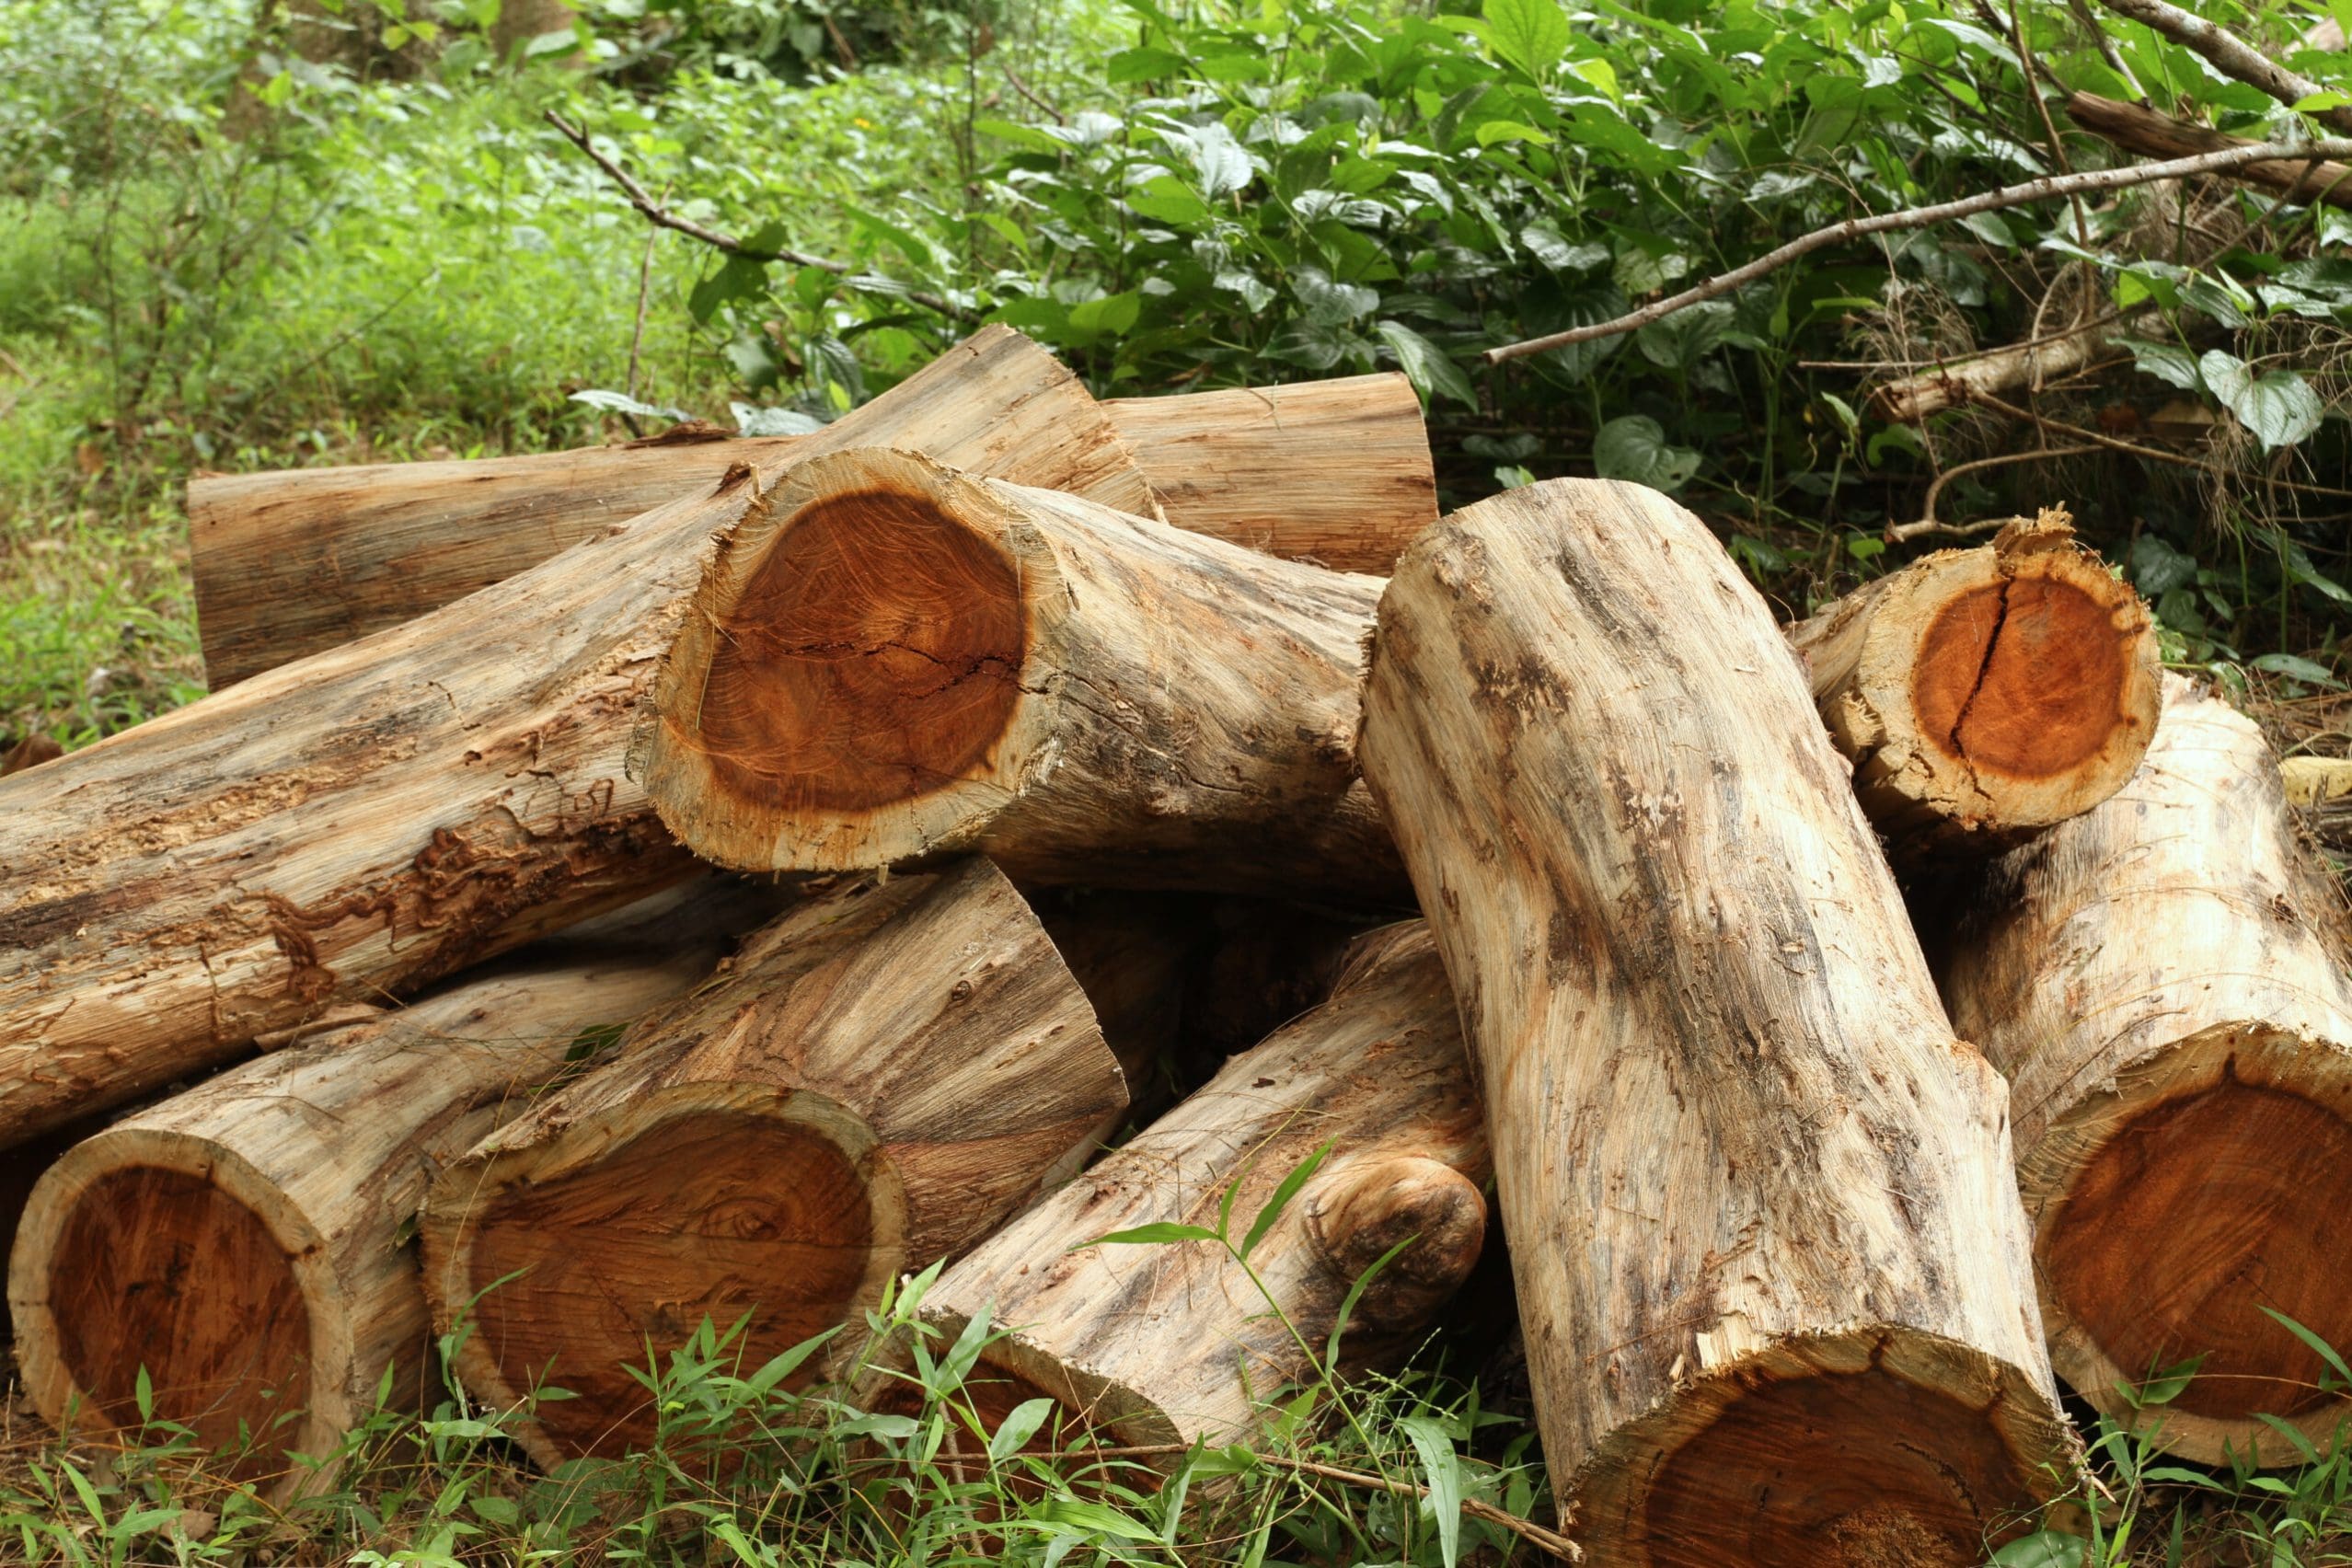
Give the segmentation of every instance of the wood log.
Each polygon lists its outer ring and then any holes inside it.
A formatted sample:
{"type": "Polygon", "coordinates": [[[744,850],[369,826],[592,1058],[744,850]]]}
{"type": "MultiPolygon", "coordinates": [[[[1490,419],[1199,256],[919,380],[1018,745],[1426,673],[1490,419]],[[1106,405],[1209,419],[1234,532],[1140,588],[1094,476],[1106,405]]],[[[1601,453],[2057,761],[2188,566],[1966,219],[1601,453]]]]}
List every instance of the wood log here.
{"type": "Polygon", "coordinates": [[[2330,851],[2352,854],[2352,759],[2313,756],[2296,756],[2283,759],[2278,767],[2288,803],[2308,824],[2317,840],[2330,851]]]}
{"type": "MultiPolygon", "coordinates": [[[[806,438],[728,439],[711,426],[697,425],[634,444],[526,456],[199,476],[188,487],[191,559],[204,658],[212,689],[409,619],[534,565],[554,553],[688,491],[707,490],[737,463],[770,464],[806,438]]],[[[1391,373],[1293,386],[1117,400],[1103,405],[1175,524],[1289,559],[1312,559],[1338,570],[1383,572],[1412,535],[1436,518],[1434,470],[1419,402],[1404,377],[1391,373]]]]}
{"type": "Polygon", "coordinates": [[[2275,766],[2254,725],[2217,698],[2169,675],[2161,727],[2141,770],[2116,798],[1995,863],[1976,907],[1958,923],[1943,978],[1955,1021],[2010,1078],[2023,1201],[2035,1224],[2035,1257],[2054,1364],[2081,1395],[2122,1422],[2136,1418],[2116,1390],[2203,1355],[2197,1378],[2141,1422],[2164,1448],[2215,1463],[2226,1448],[2270,1463],[2297,1461],[2292,1445],[2255,1417],[2267,1412],[2326,1445],[2346,1415],[2345,1398],[2319,1391],[2323,1363],[2268,1312],[2283,1312],[2336,1346],[2352,1345],[2352,1274],[2334,1234],[2352,1201],[2352,988],[2345,981],[2336,895],[2296,849],[2275,766]]]}
{"type": "Polygon", "coordinates": [[[1486,1142],[1467,1076],[1452,997],[1424,929],[1413,921],[1355,967],[1327,1002],[1236,1057],[1202,1090],[946,1269],[922,1298],[921,1320],[951,1341],[984,1311],[1001,1332],[984,1350],[963,1389],[993,1428],[1011,1408],[1033,1397],[1052,1398],[1064,1438],[1084,1428],[1116,1445],[1246,1441],[1264,1402],[1309,1370],[1290,1330],[1271,1313],[1268,1297],[1320,1352],[1348,1288],[1394,1244],[1413,1239],[1373,1281],[1352,1319],[1351,1355],[1396,1346],[1424,1332],[1479,1256],[1485,1233],[1486,1142]],[[1237,1243],[1286,1177],[1326,1144],[1329,1155],[1250,1254],[1266,1296],[1211,1241],[1088,1247],[1099,1236],[1168,1222],[1215,1228],[1226,1190],[1238,1184],[1232,1231],[1237,1243]]]}
{"type": "MultiPolygon", "coordinates": [[[[2080,91],[2068,94],[2063,107],[2075,124],[2133,156],[2157,159],[2184,157],[2250,144],[2246,139],[2187,122],[2140,106],[2080,91]]],[[[2352,208],[2352,167],[2314,159],[2249,164],[2231,169],[2226,177],[2286,196],[2290,202],[2352,208]]]]}
{"type": "Polygon", "coordinates": [[[444,1333],[465,1316],[474,1324],[454,1363],[466,1386],[487,1403],[508,1409],[548,1382],[576,1397],[542,1405],[519,1427],[519,1441],[542,1464],[646,1446],[659,1417],[628,1368],[675,1348],[707,1319],[722,1330],[749,1316],[741,1344],[748,1366],[859,1317],[894,1276],[972,1245],[1044,1184],[1072,1171],[1127,1103],[1123,1078],[1081,992],[1032,913],[997,869],[976,859],[939,872],[843,890],[790,913],[750,939],[720,981],[646,1020],[619,1044],[617,1058],[544,1101],[444,1170],[422,1214],[428,1289],[444,1333]]]}
{"type": "Polygon", "coordinates": [[[267,1055],[119,1121],[67,1150],[33,1188],[9,1265],[9,1300],[25,1389],[36,1411],[63,1431],[137,1430],[138,1380],[144,1368],[156,1418],[189,1425],[207,1449],[235,1449],[250,1435],[236,1470],[282,1495],[310,1480],[287,1456],[324,1457],[372,1409],[389,1368],[393,1408],[422,1409],[428,1388],[429,1318],[409,1226],[432,1174],[529,1102],[580,1043],[703,980],[755,905],[745,892],[708,877],[650,900],[545,953],[524,957],[400,1009],[321,1032],[298,1047],[267,1055]]]}
{"type": "MultiPolygon", "coordinates": [[[[482,957],[642,894],[692,865],[663,831],[625,764],[634,718],[710,555],[710,536],[757,505],[774,472],[743,468],[709,494],[684,498],[420,620],[280,669],[0,783],[0,1145],[227,1059],[247,1042],[339,1004],[408,994],[482,957]]],[[[1108,421],[1067,371],[1015,332],[991,328],[818,435],[808,447],[865,440],[924,446],[955,461],[1127,505],[1148,504],[1148,490],[1108,421]]]]}
{"type": "Polygon", "coordinates": [[[1980,393],[2000,396],[2019,388],[2035,387],[2075,375],[2111,349],[2116,340],[2161,326],[2142,317],[2129,322],[2115,319],[2030,343],[2005,345],[1966,354],[1922,371],[1879,385],[1870,394],[1871,411],[1893,422],[1918,423],[1939,412],[1969,405],[1980,393]]]}
{"type": "Polygon", "coordinates": [[[1988,856],[2100,803],[2129,779],[2156,729],[2160,664],[2151,618],[2137,593],[2075,541],[2065,513],[2054,510],[2005,527],[1990,547],[1938,552],[1868,583],[1787,631],[1807,666],[1819,711],[1839,748],[1853,764],[1854,790],[1899,866],[1944,856],[1988,856]]]}
{"type": "Polygon", "coordinates": [[[1971,1563],[2069,1478],[2070,1447],[2040,1335],[1999,1076],[1947,1024],[1896,888],[1768,609],[1701,522],[1657,493],[1631,484],[1563,478],[1508,492],[1451,515],[1408,550],[1383,600],[1366,697],[1365,755],[1436,934],[1482,1083],[1547,1465],[1589,1560],[1612,1565],[1971,1563]]]}
{"type": "Polygon", "coordinates": [[[868,448],[801,462],[727,536],[666,658],[631,764],[673,833],[707,860],[744,870],[839,871],[883,867],[938,853],[984,852],[1023,881],[1272,893],[1312,887],[1336,897],[1402,898],[1405,888],[1387,831],[1357,778],[1354,752],[1363,649],[1380,581],[1276,559],[1065,494],[976,478],[917,455],[868,448]]]}

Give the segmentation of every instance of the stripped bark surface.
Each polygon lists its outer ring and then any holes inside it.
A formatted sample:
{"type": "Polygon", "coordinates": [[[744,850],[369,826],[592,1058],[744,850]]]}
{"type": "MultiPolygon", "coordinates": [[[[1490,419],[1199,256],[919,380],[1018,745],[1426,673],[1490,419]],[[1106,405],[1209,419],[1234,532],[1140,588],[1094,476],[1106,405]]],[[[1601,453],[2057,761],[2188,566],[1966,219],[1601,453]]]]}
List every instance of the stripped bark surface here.
{"type": "Polygon", "coordinates": [[[2140,1421],[2165,1449],[2216,1463],[2226,1448],[2275,1464],[2298,1460],[2293,1444],[2258,1417],[2275,1414],[2323,1446],[2346,1416],[2345,1397],[2321,1391],[2322,1359],[2269,1312],[2282,1312],[2335,1345],[2352,1343],[2352,1271],[2333,1238],[2352,1200],[2352,988],[2345,978],[2339,898],[2298,851],[2272,756],[2251,721],[2190,682],[2168,675],[2162,722],[2141,769],[2114,799],[1997,862],[1953,940],[1943,984],[1956,1021],[2011,1078],[2023,1196],[2035,1225],[2035,1257],[2055,1366],[2086,1400],[2124,1422],[2140,1421]],[[2116,1390],[2203,1356],[2198,1376],[2170,1403],[2139,1416],[2116,1390]]]}
{"type": "MultiPolygon", "coordinates": [[[[271,673],[0,783],[0,1144],[231,1058],[245,1043],[337,1005],[407,994],[479,959],[640,895],[689,869],[625,765],[635,717],[702,576],[713,535],[757,508],[776,478],[770,459],[419,620],[271,673]]],[[[794,450],[876,441],[922,446],[966,466],[1130,505],[1149,496],[1124,444],[1069,372],[1015,332],[992,328],[794,450]]]]}
{"type": "Polygon", "coordinates": [[[1121,1444],[1219,1444],[1248,1439],[1277,1390],[1310,1371],[1297,1338],[1320,1349],[1349,1288],[1394,1246],[1406,1244],[1361,1297],[1344,1350],[1361,1357],[1398,1349],[1427,1328],[1478,1258],[1486,1230],[1487,1143],[1467,1079],[1452,997],[1424,927],[1415,921],[1380,938],[1341,980],[1330,1000],[1234,1058],[1210,1083],[951,1266],[924,1297],[922,1318],[952,1339],[980,1314],[1005,1332],[989,1343],[964,1388],[991,1421],[1032,1397],[1052,1398],[1065,1437],[1085,1429],[1121,1444]],[[1329,1152],[1249,1254],[1264,1293],[1212,1242],[1087,1246],[1111,1232],[1165,1222],[1214,1228],[1229,1188],[1237,1243],[1292,1171],[1326,1145],[1329,1152]]]}
{"type": "Polygon", "coordinates": [[[1276,559],[1066,494],[975,478],[917,455],[871,448],[803,461],[727,536],[665,662],[633,767],[679,840],[713,863],[751,870],[836,871],[884,867],[942,853],[981,851],[1024,881],[1282,894],[1308,885],[1334,897],[1400,898],[1405,886],[1386,829],[1357,777],[1354,747],[1364,647],[1380,581],[1276,559]]]}
{"type": "Polygon", "coordinates": [[[625,1022],[700,981],[767,899],[709,876],[643,902],[540,954],[524,956],[406,1008],[330,1028],[116,1122],[67,1150],[33,1188],[8,1271],[17,1355],[33,1408],[63,1431],[138,1431],[141,1371],[145,1372],[154,1419],[188,1425],[205,1447],[233,1449],[250,1433],[240,1470],[279,1497],[322,1479],[287,1456],[324,1456],[373,1409],[388,1369],[392,1408],[422,1409],[429,1385],[430,1322],[410,1227],[432,1172],[530,1102],[589,1032],[625,1022]]]}
{"type": "Polygon", "coordinates": [[[641,1021],[601,1066],[451,1163],[434,1183],[421,1218],[428,1289],[444,1331],[465,1314],[474,1326],[455,1360],[459,1377],[484,1401],[508,1409],[545,1379],[574,1396],[541,1406],[517,1436],[540,1463],[646,1447],[658,1424],[646,1389],[626,1369],[674,1349],[707,1319],[722,1331],[748,1316],[740,1348],[752,1367],[875,1305],[886,1281],[973,1245],[1043,1186],[1071,1172],[1126,1108],[1124,1081],[1080,989],[1022,898],[989,862],[975,859],[941,871],[839,890],[792,911],[755,934],[713,982],[641,1021]]]}
{"type": "Polygon", "coordinates": [[[1546,1460],[1591,1560],[1617,1565],[1972,1563],[2067,1480],[2072,1447],[2043,1351],[2000,1078],[1944,1019],[1896,887],[1770,612],[1701,522],[1653,490],[1605,481],[1550,480],[1453,513],[1409,550],[1383,599],[1366,701],[1364,753],[1451,974],[1485,1102],[1546,1460]]]}
{"type": "Polygon", "coordinates": [[[1939,552],[1872,582],[1787,631],[1805,663],[1820,712],[1838,747],[1854,765],[1854,790],[1899,865],[1943,856],[1989,856],[2098,804],[2128,780],[2156,730],[2160,663],[2151,618],[2138,594],[2076,542],[2064,512],[2046,511],[2036,521],[2011,523],[1989,547],[1939,552]]]}
{"type": "MultiPolygon", "coordinates": [[[[188,485],[192,570],[207,674],[214,691],[287,662],[401,623],[505,578],[680,495],[709,490],[737,464],[774,465],[808,437],[733,438],[698,423],[639,444],[525,456],[200,476],[188,485]]],[[[1434,469],[1419,402],[1404,376],[1391,373],[1298,385],[1108,401],[1102,405],[1172,524],[1289,559],[1312,559],[1337,570],[1384,572],[1412,535],[1436,518],[1434,469]]],[[[1113,504],[1154,516],[1150,502],[1133,495],[1113,504]]]]}

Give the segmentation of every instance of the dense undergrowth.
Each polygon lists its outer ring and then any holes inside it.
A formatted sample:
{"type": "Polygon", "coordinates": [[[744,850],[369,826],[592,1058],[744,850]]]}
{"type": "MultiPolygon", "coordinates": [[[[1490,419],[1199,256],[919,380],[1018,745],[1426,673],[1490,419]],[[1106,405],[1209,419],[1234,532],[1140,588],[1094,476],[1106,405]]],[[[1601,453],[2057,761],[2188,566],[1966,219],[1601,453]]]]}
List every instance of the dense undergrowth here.
{"type": "MultiPolygon", "coordinates": [[[[2104,50],[2066,4],[1469,0],[1074,0],[1041,7],[593,0],[577,29],[495,49],[496,0],[411,5],[406,38],[356,0],[378,52],[341,65],[306,63],[253,0],[0,0],[0,750],[34,730],[76,745],[201,695],[179,490],[190,472],[526,450],[595,442],[683,413],[767,428],[838,414],[984,319],[1007,319],[1058,349],[1103,392],[1131,395],[1395,366],[1424,392],[1449,502],[1551,474],[1603,472],[1671,489],[1707,519],[1788,613],[1944,542],[1932,529],[1889,544],[1889,524],[1966,525],[2059,502],[2157,606],[2173,660],[2220,671],[2295,744],[2345,750],[2352,479],[2346,471],[2352,215],[2209,182],[2037,207],[1823,252],[1741,293],[1628,335],[1490,369],[1482,350],[1620,311],[1818,225],[2113,157],[2048,106],[2077,86],[2260,136],[2292,116],[2139,29],[2107,18],[2104,50]],[[2120,317],[2129,338],[2078,373],[1912,426],[1885,419],[1875,393],[1938,359],[2120,317]],[[847,271],[756,260],[645,225],[541,116],[582,122],[670,208],[760,251],[789,248],[845,262],[847,271]]],[[[383,1412],[302,1507],[268,1508],[168,1429],[116,1451],[13,1430],[5,1555],[63,1562],[1533,1562],[1536,1550],[1453,1497],[1540,1518],[1545,1489],[1507,1364],[1442,1337],[1397,1378],[1301,1389],[1256,1454],[1195,1454],[1159,1489],[1122,1458],[1039,1458],[958,1401],[958,1355],[938,1345],[917,1413],[875,1415],[837,1390],[782,1392],[709,1336],[648,1378],[673,1424],[657,1452],[540,1480],[517,1462],[501,1413],[451,1400],[429,1419],[383,1412]],[[722,1438],[747,1455],[719,1486],[699,1454],[722,1438]]],[[[2004,1562],[2339,1562],[2352,1469],[2335,1458],[2273,1476],[2171,1466],[2112,1428],[2093,1428],[2096,1482],[2004,1562]]],[[[2318,10],[2206,6],[2332,83],[2352,67],[2294,44],[2318,10]]]]}

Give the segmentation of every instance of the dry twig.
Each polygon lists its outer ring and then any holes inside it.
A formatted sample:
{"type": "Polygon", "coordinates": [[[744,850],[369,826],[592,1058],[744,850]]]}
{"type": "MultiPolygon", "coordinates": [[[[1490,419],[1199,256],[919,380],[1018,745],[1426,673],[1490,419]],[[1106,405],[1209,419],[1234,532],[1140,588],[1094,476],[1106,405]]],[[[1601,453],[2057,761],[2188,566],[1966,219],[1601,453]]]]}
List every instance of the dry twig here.
{"type": "Polygon", "coordinates": [[[1808,233],[1745,264],[1614,319],[1489,349],[1482,358],[1495,364],[1552,349],[1631,331],[1697,304],[1725,295],[1813,252],[1879,234],[1923,227],[2006,207],[2238,169],[2257,163],[2352,156],[2352,137],[2316,141],[2258,143],[2163,162],[2045,177],[1966,198],[1851,219],[1808,233]]]}
{"type": "MultiPolygon", "coordinates": [[[[759,261],[785,261],[841,275],[854,275],[858,270],[849,263],[793,249],[761,250],[746,246],[740,238],[675,213],[659,202],[617,162],[597,150],[584,128],[573,126],[551,109],[543,115],[547,121],[594,161],[624,192],[631,203],[650,223],[690,236],[728,254],[759,261]]],[[[935,294],[908,290],[904,296],[911,301],[955,319],[967,319],[974,313],[935,294]]]]}

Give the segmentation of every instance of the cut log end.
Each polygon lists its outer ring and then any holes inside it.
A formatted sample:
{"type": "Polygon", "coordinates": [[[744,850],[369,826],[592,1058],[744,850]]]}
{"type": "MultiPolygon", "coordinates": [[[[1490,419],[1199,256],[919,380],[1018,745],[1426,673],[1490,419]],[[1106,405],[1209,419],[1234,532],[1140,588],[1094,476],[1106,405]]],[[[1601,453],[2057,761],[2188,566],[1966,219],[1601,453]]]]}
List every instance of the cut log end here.
{"type": "Polygon", "coordinates": [[[2097,805],[2126,784],[2152,741],[2161,700],[2160,664],[2150,616],[2132,588],[2113,576],[2096,556],[2076,546],[2065,513],[2056,511],[2007,526],[1992,547],[1935,554],[1842,600],[1789,633],[1807,660],[1832,736],[1855,765],[1856,794],[1898,859],[1994,853],[2097,805]]]}
{"type": "Polygon", "coordinates": [[[721,615],[718,645],[701,685],[697,741],[709,756],[715,787],[752,812],[861,811],[928,792],[982,766],[1009,720],[1019,694],[1026,617],[1017,564],[998,544],[962,524],[932,496],[877,489],[818,499],[782,522],[774,544],[721,615]]]}
{"type": "Polygon", "coordinates": [[[1019,734],[1025,708],[1022,682],[1051,567],[1023,558],[1007,534],[1008,518],[983,484],[910,454],[873,448],[815,458],[787,474],[726,540],[665,663],[656,697],[657,721],[640,732],[633,764],[666,824],[707,859],[750,870],[853,869],[952,847],[1017,790],[1032,759],[1019,734]]]}
{"type": "Polygon", "coordinates": [[[2160,1412],[2167,1448],[2203,1462],[2222,1462],[2224,1447],[2275,1462],[2292,1459],[2289,1445],[2255,1418],[2273,1414],[2324,1446],[2347,1409],[2342,1392],[2325,1390],[2323,1358],[2271,1313],[2287,1317],[2334,1346],[2352,1345],[2352,1302],[2344,1294],[2341,1249],[2331,1239],[2352,1202],[2352,1054],[2260,1026],[2233,1025],[2205,1032],[2055,1122],[2021,1172],[2030,1207],[2040,1209],[2036,1249],[2056,1366],[2076,1387],[2097,1395],[2196,1363],[2196,1375],[2160,1412]]]}
{"type": "Polygon", "coordinates": [[[261,1214],[204,1172],[162,1164],[98,1165],[86,1180],[73,1167],[37,1193],[11,1281],[28,1389],[43,1413],[63,1423],[136,1429],[144,1424],[137,1388],[144,1369],[156,1418],[189,1425],[207,1448],[234,1448],[250,1433],[260,1458],[313,1403],[312,1312],[299,1244],[290,1247],[261,1214]]]}
{"type": "MultiPolygon", "coordinates": [[[[1912,696],[1924,737],[1954,765],[1970,769],[1988,794],[2000,790],[2002,780],[2046,781],[2099,766],[2117,750],[2118,732],[2128,738],[2138,719],[2130,708],[2129,634],[2118,635],[2114,594],[2086,593],[2081,584],[2065,579],[2024,578],[1969,589],[1942,606],[1921,640],[1912,696]]],[[[2139,745],[2121,748],[2136,760],[2148,737],[2141,733],[2139,745]]]]}
{"type": "Polygon", "coordinates": [[[483,1168],[469,1205],[459,1193],[437,1193],[426,1239],[456,1277],[443,1287],[444,1299],[478,1298],[465,1370],[470,1384],[513,1399],[549,1385],[577,1397],[541,1404],[525,1445],[543,1460],[645,1448],[656,1437],[657,1413],[628,1370],[681,1344],[707,1320],[722,1332],[748,1316],[739,1347],[751,1366],[839,1325],[873,1302],[905,1259],[905,1217],[900,1184],[861,1122],[804,1093],[779,1103],[662,1106],[616,1138],[598,1129],[585,1149],[559,1142],[483,1168]]]}
{"type": "Polygon", "coordinates": [[[2015,1369],[1952,1342],[1913,1332],[1877,1331],[1784,1344],[1680,1390],[1665,1408],[1627,1428],[1597,1453],[1574,1485],[1578,1533],[1592,1561],[1665,1568],[1711,1568],[1731,1562],[1768,1568],[1958,1568],[1983,1562],[1988,1545],[2023,1530],[2038,1500],[2064,1488],[2070,1443],[2042,1393],[2015,1369]]]}

